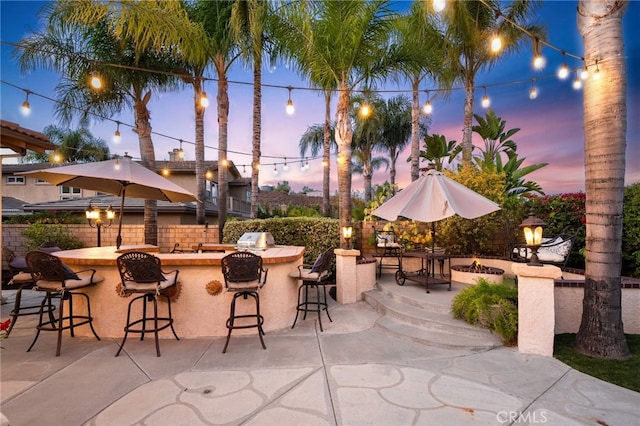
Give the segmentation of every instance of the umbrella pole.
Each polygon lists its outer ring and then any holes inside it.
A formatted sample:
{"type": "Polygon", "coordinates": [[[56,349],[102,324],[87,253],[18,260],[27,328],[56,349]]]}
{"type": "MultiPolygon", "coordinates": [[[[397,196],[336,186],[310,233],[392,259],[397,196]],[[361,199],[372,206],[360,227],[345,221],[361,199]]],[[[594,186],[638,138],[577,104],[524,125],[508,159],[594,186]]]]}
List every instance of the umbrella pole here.
{"type": "Polygon", "coordinates": [[[124,204],[126,190],[126,186],[124,186],[122,192],[121,201],[120,212],[118,230],[118,234],[116,240],[116,246],[118,250],[121,246],[122,240],[121,232],[122,228],[122,220],[123,216],[124,204]]]}

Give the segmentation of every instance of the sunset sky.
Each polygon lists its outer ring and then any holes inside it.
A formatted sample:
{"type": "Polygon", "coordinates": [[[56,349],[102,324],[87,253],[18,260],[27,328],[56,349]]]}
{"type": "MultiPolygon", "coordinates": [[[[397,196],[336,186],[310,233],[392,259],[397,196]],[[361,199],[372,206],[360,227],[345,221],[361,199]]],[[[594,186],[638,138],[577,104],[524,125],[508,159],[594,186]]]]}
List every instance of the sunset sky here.
{"type": "MultiPolygon", "coordinates": [[[[521,158],[526,157],[524,165],[547,162],[548,166],[526,177],[538,182],[547,194],[584,191],[584,136],[582,128],[582,92],[572,89],[573,74],[562,82],[555,75],[563,60],[561,53],[547,47],[542,52],[548,63],[543,71],[534,71],[531,66],[532,53],[530,45],[519,54],[507,56],[492,69],[477,76],[475,113],[485,115],[480,103],[485,87],[495,113],[506,121],[506,129],[521,128],[514,138],[521,158]],[[537,100],[528,99],[533,77],[538,93],[537,100]]],[[[322,187],[322,159],[309,161],[309,170],[301,171],[298,143],[307,126],[322,123],[324,119],[324,99],[318,92],[301,89],[309,86],[283,64],[273,70],[265,69],[263,75],[262,165],[259,185],[273,185],[286,180],[295,192],[305,186],[318,190],[322,187]],[[296,110],[292,117],[284,113],[288,95],[287,86],[295,87],[291,94],[296,110]],[[285,157],[290,167],[285,171],[282,167],[285,157]],[[274,166],[278,169],[278,176],[273,174],[274,166]]],[[[56,73],[40,71],[22,75],[12,57],[13,48],[4,43],[15,43],[39,27],[37,12],[44,2],[2,0],[0,4],[2,52],[0,95],[1,95],[1,118],[41,132],[49,124],[59,125],[53,116],[54,103],[40,96],[55,98],[56,73]],[[25,90],[30,90],[31,115],[24,118],[19,107],[25,99],[25,90]]],[[[180,92],[154,95],[149,105],[157,160],[168,160],[168,152],[180,145],[178,140],[182,138],[187,160],[194,160],[194,120],[192,91],[187,87],[180,92]]],[[[640,71],[640,31],[637,25],[640,20],[640,1],[631,1],[623,21],[627,64],[627,145],[626,184],[640,182],[640,71]]],[[[245,176],[250,174],[252,114],[252,72],[238,64],[231,69],[228,156],[245,176]]],[[[565,51],[579,56],[583,54],[582,40],[576,25],[577,1],[544,1],[538,15],[538,22],[546,27],[549,43],[565,51]]],[[[111,121],[94,123],[90,129],[94,135],[107,141],[112,153],[140,157],[137,138],[130,127],[134,122],[132,111],[125,111],[111,121]],[[121,122],[122,141],[117,145],[111,141],[116,128],[115,119],[121,122]]],[[[447,100],[430,97],[434,108],[430,133],[444,134],[448,140],[462,140],[463,92],[459,84],[447,100]]],[[[218,131],[215,103],[216,83],[211,81],[204,87],[212,102],[205,114],[206,161],[216,160],[218,131]]],[[[410,182],[408,148],[399,156],[397,181],[401,189],[410,182]]],[[[390,83],[382,87],[384,98],[402,93],[410,97],[409,86],[390,83]],[[392,94],[385,90],[399,90],[392,94]]],[[[388,171],[381,169],[374,173],[374,185],[389,179],[388,171]]],[[[336,163],[333,156],[331,192],[337,191],[336,163]]],[[[362,178],[354,174],[353,191],[363,191],[362,178]]],[[[580,61],[567,56],[566,61],[571,70],[583,66],[580,61]]],[[[420,90],[435,89],[432,83],[425,83],[420,90]]],[[[474,144],[480,146],[483,142],[474,135],[474,144]]],[[[421,105],[427,96],[421,92],[421,105]]],[[[206,76],[216,78],[212,71],[206,76]]],[[[335,101],[332,113],[335,120],[335,101]]]]}

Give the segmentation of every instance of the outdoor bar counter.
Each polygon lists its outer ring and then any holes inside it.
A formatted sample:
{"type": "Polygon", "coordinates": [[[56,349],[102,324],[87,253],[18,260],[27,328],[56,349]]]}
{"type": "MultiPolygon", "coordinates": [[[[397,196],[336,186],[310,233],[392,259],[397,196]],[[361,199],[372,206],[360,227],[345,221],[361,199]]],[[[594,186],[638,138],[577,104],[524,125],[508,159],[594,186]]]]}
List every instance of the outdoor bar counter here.
{"type": "MultiPolygon", "coordinates": [[[[211,295],[207,290],[207,284],[214,279],[225,285],[221,269],[221,260],[227,253],[158,253],[155,246],[124,246],[117,250],[115,246],[61,251],[53,253],[74,270],[94,269],[105,279],[97,285],[82,289],[90,298],[95,330],[101,338],[121,338],[124,334],[123,328],[126,321],[127,308],[130,298],[119,296],[120,278],[115,259],[125,251],[149,251],[160,258],[163,271],[179,270],[179,289],[171,304],[176,332],[180,338],[215,336],[226,336],[228,330],[225,325],[228,317],[233,294],[223,290],[219,295],[211,295]]],[[[287,276],[303,262],[304,247],[292,246],[276,246],[255,253],[263,257],[263,268],[268,269],[266,285],[260,290],[260,307],[264,320],[264,332],[291,327],[296,313],[298,281],[287,276]]],[[[240,299],[237,303],[237,314],[254,307],[253,301],[240,299]]],[[[255,334],[257,329],[233,330],[233,335],[255,334]]],[[[79,327],[75,333],[92,337],[89,327],[79,327]]],[[[162,296],[159,300],[159,313],[166,312],[166,299],[162,296]]],[[[161,338],[174,338],[169,328],[161,332],[161,338]]],[[[86,309],[79,304],[74,309],[86,309]]]]}

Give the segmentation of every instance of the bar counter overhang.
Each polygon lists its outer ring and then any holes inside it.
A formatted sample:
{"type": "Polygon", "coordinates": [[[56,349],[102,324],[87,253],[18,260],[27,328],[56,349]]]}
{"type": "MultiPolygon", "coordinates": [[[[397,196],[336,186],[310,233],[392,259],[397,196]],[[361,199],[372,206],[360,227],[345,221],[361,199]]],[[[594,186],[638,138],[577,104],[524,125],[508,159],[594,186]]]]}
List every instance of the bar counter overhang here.
{"type": "MultiPolygon", "coordinates": [[[[62,251],[53,253],[73,270],[94,269],[105,279],[96,285],[82,290],[91,298],[91,311],[96,331],[101,338],[121,338],[124,334],[128,303],[130,299],[119,295],[120,278],[115,259],[125,251],[139,250],[151,252],[160,258],[164,272],[179,269],[179,289],[171,304],[176,332],[180,338],[211,337],[227,336],[226,324],[233,294],[224,291],[214,296],[207,291],[207,284],[215,279],[224,286],[224,280],[221,270],[221,260],[227,253],[157,253],[155,246],[124,246],[117,250],[115,246],[62,251]]],[[[298,281],[289,277],[289,273],[297,270],[298,265],[302,265],[305,248],[296,246],[277,246],[254,252],[263,258],[263,267],[268,269],[267,283],[260,291],[260,310],[265,319],[264,328],[266,332],[290,327],[296,314],[298,281]]],[[[245,308],[249,311],[255,306],[249,301],[239,300],[237,308],[238,313],[244,313],[245,308]]],[[[84,336],[91,335],[89,327],[79,327],[75,333],[84,336]]],[[[255,334],[256,330],[236,330],[233,335],[255,334]]],[[[162,330],[160,338],[174,338],[169,330],[162,330]]],[[[159,310],[165,313],[167,305],[160,297],[159,310]]],[[[86,306],[74,305],[74,310],[86,311],[86,306]]]]}

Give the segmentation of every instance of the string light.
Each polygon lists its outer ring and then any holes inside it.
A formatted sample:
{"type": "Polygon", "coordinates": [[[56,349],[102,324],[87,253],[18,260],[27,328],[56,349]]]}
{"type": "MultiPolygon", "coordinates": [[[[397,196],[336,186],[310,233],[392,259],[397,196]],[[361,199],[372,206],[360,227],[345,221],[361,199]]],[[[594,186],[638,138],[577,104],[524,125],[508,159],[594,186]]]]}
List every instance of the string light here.
{"type": "Polygon", "coordinates": [[[119,159],[120,158],[116,157],[116,161],[114,165],[114,169],[117,171],[118,170],[120,170],[120,164],[119,159]]]}
{"type": "Polygon", "coordinates": [[[52,158],[53,160],[53,162],[58,163],[62,162],[62,158],[61,154],[57,153],[54,153],[52,158]]]}
{"type": "Polygon", "coordinates": [[[113,141],[115,143],[119,143],[121,140],[121,135],[119,129],[120,123],[121,122],[117,121],[117,128],[114,134],[113,141]]]}
{"type": "Polygon", "coordinates": [[[209,105],[209,100],[205,91],[202,91],[202,93],[200,99],[200,104],[203,108],[207,108],[209,105]]]}
{"type": "Polygon", "coordinates": [[[494,53],[498,53],[502,48],[502,42],[501,38],[498,34],[494,34],[493,38],[492,38],[490,47],[492,52],[494,53]]]}
{"type": "Polygon", "coordinates": [[[93,71],[90,75],[90,80],[89,80],[91,87],[97,90],[101,89],[103,85],[99,74],[97,71],[93,71]]]}
{"type": "Polygon", "coordinates": [[[444,0],[433,0],[433,8],[435,12],[440,12],[444,9],[446,5],[446,1],[444,0]]]}
{"type": "Polygon", "coordinates": [[[423,112],[425,115],[429,115],[432,113],[433,109],[432,105],[430,101],[430,95],[428,90],[426,90],[427,100],[424,106],[423,107],[423,112]]]}
{"type": "Polygon", "coordinates": [[[163,176],[169,176],[170,172],[168,168],[163,168],[162,171],[163,176]]]}
{"type": "Polygon", "coordinates": [[[29,90],[25,90],[26,96],[25,100],[22,104],[21,107],[21,111],[24,117],[31,115],[30,114],[31,110],[29,100],[28,102],[30,92],[29,90]]]}
{"type": "Polygon", "coordinates": [[[365,101],[364,101],[361,106],[359,112],[362,117],[368,117],[370,113],[370,108],[367,102],[365,101]]]}
{"type": "Polygon", "coordinates": [[[534,69],[539,70],[543,69],[546,64],[546,60],[541,54],[541,50],[540,39],[537,37],[533,37],[533,51],[534,55],[533,64],[534,69]]]}
{"type": "Polygon", "coordinates": [[[584,64],[584,65],[580,75],[580,77],[583,81],[587,79],[589,75],[588,67],[587,66],[585,61],[584,64]]]}
{"type": "Polygon", "coordinates": [[[288,166],[286,157],[284,157],[283,171],[287,171],[288,170],[288,166]]]}
{"type": "Polygon", "coordinates": [[[181,139],[179,140],[180,146],[178,152],[178,158],[182,161],[184,160],[185,156],[185,154],[182,145],[183,141],[181,139]]]}
{"type": "Polygon", "coordinates": [[[598,60],[596,60],[595,63],[596,69],[593,76],[593,79],[596,80],[600,79],[600,72],[598,64],[598,60]]]}
{"type": "Polygon", "coordinates": [[[535,86],[535,78],[532,78],[531,83],[531,88],[529,92],[529,98],[532,100],[536,99],[538,94],[537,95],[537,90],[535,86]]]}
{"type": "Polygon", "coordinates": [[[573,71],[575,72],[575,78],[573,82],[572,86],[574,90],[580,90],[582,87],[582,81],[578,76],[577,71],[573,71]]]}
{"type": "Polygon", "coordinates": [[[486,86],[483,86],[484,90],[484,95],[481,102],[482,107],[486,109],[487,108],[490,106],[490,100],[486,92],[486,86]]]}
{"type": "Polygon", "coordinates": [[[565,54],[565,52],[562,52],[563,58],[563,63],[561,67],[559,68],[557,76],[562,80],[563,80],[567,78],[569,74],[569,69],[566,63],[565,54]]]}
{"type": "Polygon", "coordinates": [[[228,166],[228,160],[226,158],[221,161],[221,163],[222,167],[227,168],[228,166]]]}
{"type": "Polygon", "coordinates": [[[278,171],[275,162],[274,164],[273,175],[276,176],[278,175],[278,171]]]}
{"type": "Polygon", "coordinates": [[[295,111],[295,109],[292,101],[291,96],[292,87],[290,85],[288,88],[289,95],[288,100],[286,107],[286,113],[289,115],[293,115],[295,111]]]}

